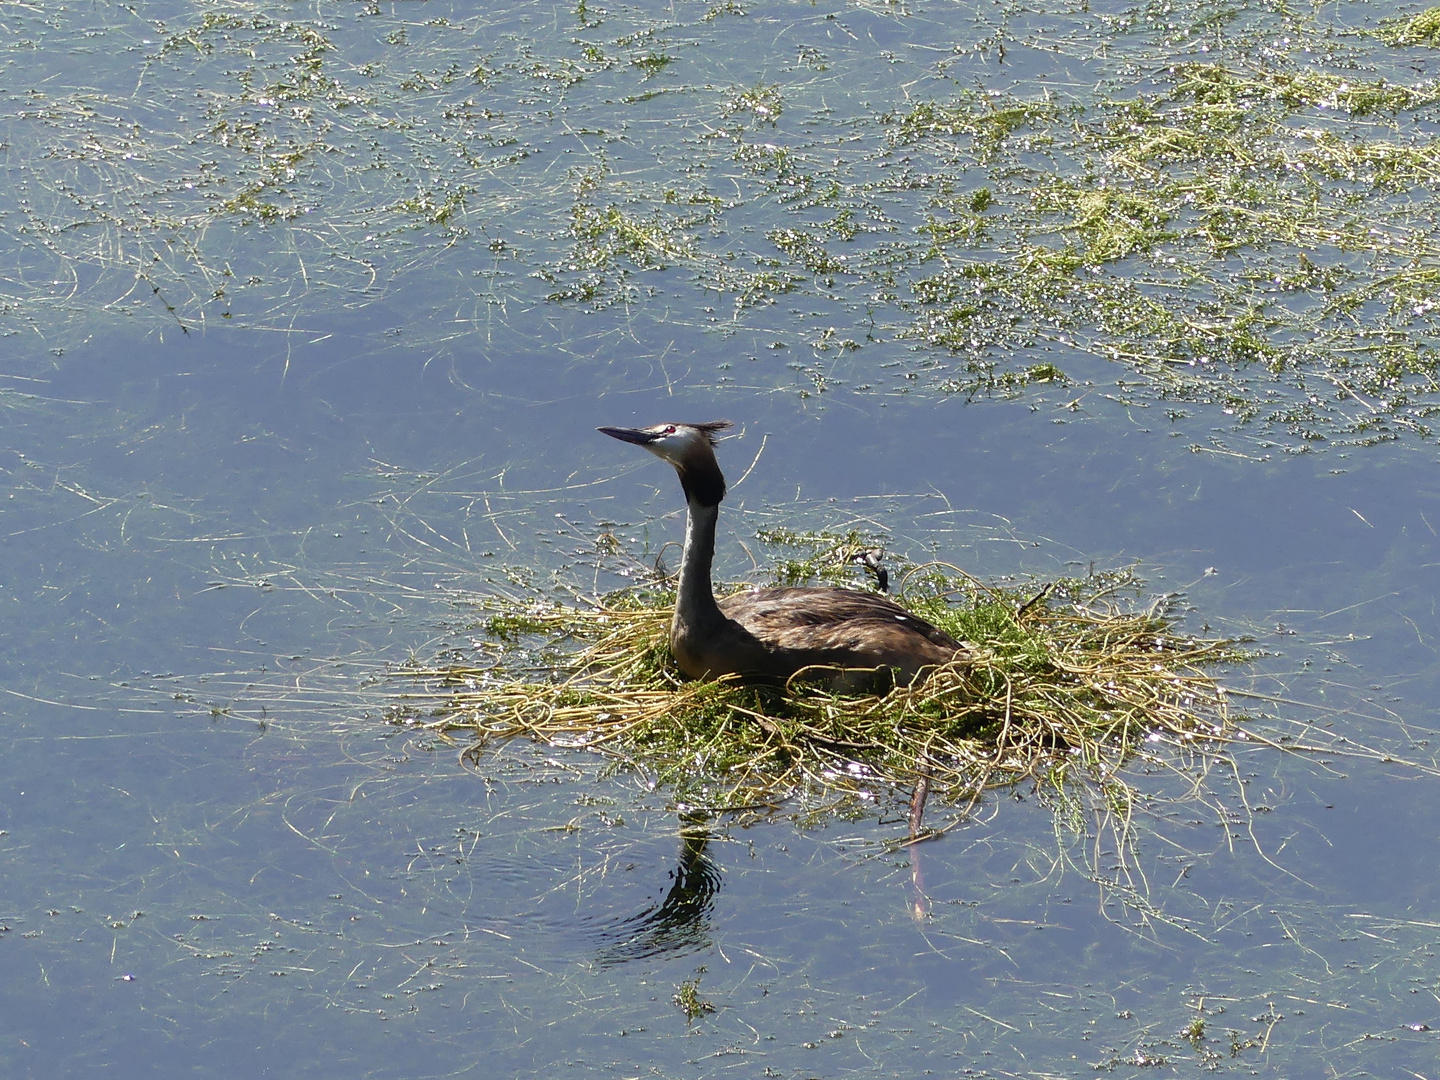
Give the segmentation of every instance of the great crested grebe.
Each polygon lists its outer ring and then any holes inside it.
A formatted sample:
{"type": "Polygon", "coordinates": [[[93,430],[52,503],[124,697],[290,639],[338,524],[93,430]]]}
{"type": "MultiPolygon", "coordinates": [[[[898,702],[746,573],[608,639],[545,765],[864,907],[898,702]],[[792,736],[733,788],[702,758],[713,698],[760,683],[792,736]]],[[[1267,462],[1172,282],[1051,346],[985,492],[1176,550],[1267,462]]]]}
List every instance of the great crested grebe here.
{"type": "Polygon", "coordinates": [[[715,434],[731,426],[727,420],[693,424],[667,423],[644,428],[599,427],[601,433],[645,448],[675,466],[687,501],[686,530],[670,644],[681,672],[694,679],[708,679],[727,675],[783,681],[805,668],[831,669],[829,677],[816,676],[837,686],[856,686],[882,669],[891,669],[905,681],[963,654],[966,647],[945,633],[880,595],[840,588],[759,588],[734,594],[717,603],[713,594],[711,571],[719,506],[727,487],[714,453],[715,434]]]}

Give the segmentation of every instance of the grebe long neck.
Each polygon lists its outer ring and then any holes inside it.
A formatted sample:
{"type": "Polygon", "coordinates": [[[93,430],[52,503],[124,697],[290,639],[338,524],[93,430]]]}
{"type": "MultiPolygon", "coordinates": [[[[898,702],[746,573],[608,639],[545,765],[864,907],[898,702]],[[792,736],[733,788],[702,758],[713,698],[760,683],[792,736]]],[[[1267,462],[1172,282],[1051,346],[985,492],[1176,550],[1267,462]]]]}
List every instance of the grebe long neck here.
{"type": "Polygon", "coordinates": [[[686,532],[682,554],[675,615],[677,622],[689,628],[698,629],[723,621],[723,617],[714,598],[711,575],[719,506],[706,504],[692,498],[687,500],[686,532]]]}
{"type": "Polygon", "coordinates": [[[675,467],[687,502],[686,531],[670,642],[683,669],[694,674],[708,670],[706,662],[698,659],[700,649],[708,649],[728,623],[714,599],[711,577],[718,509],[726,493],[726,483],[713,451],[715,435],[731,426],[726,420],[695,424],[663,424],[645,428],[601,427],[601,432],[625,442],[640,445],[675,467]]]}

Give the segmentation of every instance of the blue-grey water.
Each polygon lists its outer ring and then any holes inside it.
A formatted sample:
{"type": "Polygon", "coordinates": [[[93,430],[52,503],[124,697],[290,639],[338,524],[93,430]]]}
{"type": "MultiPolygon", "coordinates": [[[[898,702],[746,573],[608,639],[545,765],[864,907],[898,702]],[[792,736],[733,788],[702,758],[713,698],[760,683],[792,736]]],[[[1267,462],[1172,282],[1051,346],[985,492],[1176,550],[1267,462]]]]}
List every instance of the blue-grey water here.
{"type": "MultiPolygon", "coordinates": [[[[19,7],[1,13],[8,192],[0,201],[4,289],[0,381],[0,1074],[7,1076],[723,1076],[1440,1075],[1440,919],[1436,443],[1421,431],[1364,439],[1368,395],[1327,397],[1324,440],[1242,413],[1234,399],[1179,396],[1061,335],[1020,346],[1024,361],[1057,363],[1069,380],[969,397],[936,389],[956,355],[897,334],[900,306],[872,268],[830,287],[815,277],[752,307],[710,286],[778,229],[830,216],[760,189],[735,149],[706,151],[739,90],[778,85],[787,109],[763,137],[837,162],[878,113],[969,78],[1090,86],[1128,70],[1077,30],[1120,34],[1143,59],[1205,46],[1204,34],[1124,38],[1170,8],[1056,11],[919,3],[466,8],[462,5],[19,7]],[[465,764],[461,746],[387,721],[394,665],[469,645],[463,596],[583,585],[587,539],[602,526],[651,551],[680,534],[679,490],[664,467],[592,432],[597,424],[719,417],[741,425],[720,453],[734,485],[721,522],[721,569],[744,577],[762,525],[883,528],[911,556],[935,554],[985,578],[1135,566],[1149,593],[1181,593],[1187,630],[1253,636],[1261,657],[1224,675],[1253,735],[1205,772],[1135,763],[1137,847],[1117,853],[1102,816],[1075,823],[1027,788],[992,795],[940,840],[906,852],[895,805],[847,820],[772,819],[684,826],[665,791],[583,754],[515,742],[465,764]],[[607,175],[637,219],[704,189],[730,204],[687,234],[710,255],[660,255],[611,228],[621,255],[580,251],[586,170],[607,175]],[[715,1010],[688,1020],[673,998],[690,980],[715,1010]]],[[[866,188],[874,157],[840,179],[873,228],[844,251],[882,249],[928,211],[904,184],[866,188]]],[[[1424,86],[1436,52],[1374,60],[1424,86]]],[[[1361,8],[1316,40],[1418,9],[1361,8]]],[[[1308,389],[1255,369],[1256,392],[1301,400],[1308,389]]],[[[1433,132],[1434,104],[1406,122],[1433,132]]]]}

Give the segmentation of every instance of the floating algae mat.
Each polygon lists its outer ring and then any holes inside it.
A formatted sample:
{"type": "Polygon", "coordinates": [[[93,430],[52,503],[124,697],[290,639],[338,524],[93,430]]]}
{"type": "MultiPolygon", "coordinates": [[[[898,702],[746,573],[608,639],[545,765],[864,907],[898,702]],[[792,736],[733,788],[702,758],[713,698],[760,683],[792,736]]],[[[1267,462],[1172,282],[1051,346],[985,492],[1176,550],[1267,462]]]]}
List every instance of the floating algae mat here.
{"type": "Polygon", "coordinates": [[[1011,396],[1091,408],[1102,394],[1189,439],[1195,452],[1272,454],[1436,438],[1440,394],[1440,84],[1435,79],[1440,7],[1395,4],[1075,3],[806,2],[407,4],[169,4],[143,15],[118,5],[105,63],[94,63],[94,4],[5,4],[2,25],[24,48],[2,55],[0,134],[12,180],[0,191],[1,335],[43,349],[75,348],[121,321],[162,338],[226,325],[290,338],[364,309],[399,336],[391,346],[454,360],[460,370],[560,344],[570,363],[632,388],[672,350],[693,354],[687,385],[746,385],[797,396],[1011,396]],[[630,368],[601,343],[630,332],[630,368]]]}
{"type": "MultiPolygon", "coordinates": [[[[1056,788],[1084,779],[1129,803],[1119,767],[1149,742],[1189,748],[1224,742],[1230,725],[1225,692],[1209,672],[1242,656],[1233,643],[1177,633],[1171,601],[1136,606],[1137,582],[1127,572],[1009,587],[981,583],[953,567],[931,563],[905,572],[897,600],[974,648],[969,661],[941,667],[923,681],[862,694],[833,692],[798,680],[784,688],[747,685],[737,680],[686,681],[675,666],[666,641],[674,593],[662,586],[625,590],[582,605],[486,602],[486,662],[438,664],[406,672],[432,682],[440,703],[428,716],[404,719],[472,743],[464,753],[473,758],[494,742],[522,736],[556,746],[581,747],[613,756],[622,767],[639,768],[688,803],[716,810],[769,805],[799,794],[874,797],[879,789],[922,784],[948,803],[973,803],[986,789],[1031,780],[1056,788]]],[[[789,562],[775,575],[790,584],[808,567],[789,562]]]]}

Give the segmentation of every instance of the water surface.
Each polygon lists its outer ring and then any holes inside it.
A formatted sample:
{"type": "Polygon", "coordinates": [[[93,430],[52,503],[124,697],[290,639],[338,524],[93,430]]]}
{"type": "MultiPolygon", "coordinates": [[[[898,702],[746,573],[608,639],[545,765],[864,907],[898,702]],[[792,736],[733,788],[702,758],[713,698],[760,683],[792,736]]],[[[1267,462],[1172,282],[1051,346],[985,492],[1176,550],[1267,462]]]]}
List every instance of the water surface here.
{"type": "MultiPolygon", "coordinates": [[[[1430,1075],[1437,1048],[1434,568],[1440,566],[1434,444],[1423,429],[1431,311],[1384,293],[1385,259],[1328,246],[1326,266],[1348,266],[1361,305],[1253,330],[1286,364],[1242,363],[1176,386],[1158,365],[1110,358],[1132,331],[1105,321],[1076,336],[1072,304],[1049,332],[1002,287],[975,346],[905,333],[928,318],[915,283],[953,260],[1014,264],[1045,222],[1024,218],[1022,165],[1080,184],[1086,173],[1047,112],[1024,145],[896,148],[890,120],[920,100],[958,106],[971,86],[1035,100],[1043,80],[1067,109],[1145,92],[1165,63],[1217,62],[1243,72],[1360,70],[1418,95],[1406,108],[1280,116],[1425,148],[1434,137],[1433,52],[1357,34],[1406,9],[1362,5],[1338,14],[976,9],[937,4],[505,10],[157,7],[123,19],[94,8],[8,12],[6,152],[15,182],[0,211],[6,287],[0,462],[0,697],[9,749],[0,768],[4,1074],[313,1075],[791,1075],[1368,1074],[1430,1075]],[[939,555],[985,577],[1135,565],[1152,593],[1181,592],[1189,630],[1254,635],[1262,657],[1228,676],[1256,736],[1185,789],[1170,772],[1135,764],[1145,802],[1126,892],[1104,831],[1018,789],[912,855],[895,805],[842,821],[682,819],[664,791],[579,753],[514,744],[465,767],[456,747],[386,720],[397,691],[386,665],[470,644],[466,595],[583,584],[590,535],[601,525],[651,553],[681,532],[679,490],[665,468],[593,433],[594,425],[725,416],[743,425],[720,453],[733,481],[721,527],[721,572],[746,577],[761,526],[879,527],[909,556],[939,555]],[[1011,217],[990,235],[924,246],[938,204],[990,185],[1011,217]],[[1337,355],[1384,360],[1343,311],[1375,314],[1411,366],[1384,388],[1340,390],[1337,355]],[[688,1022],[673,997],[693,981],[715,1010],[688,1022]],[[1065,377],[995,380],[1046,363],[1065,377]],[[1325,748],[1295,755],[1265,743],[1285,738],[1325,748]],[[1296,352],[1307,326],[1333,351],[1296,352]]],[[[1183,289],[1152,277],[1165,257],[1211,266],[1181,237],[1105,257],[1098,234],[1059,230],[1097,277],[1209,302],[1223,272],[1197,269],[1183,289]]],[[[1374,198],[1414,204],[1415,267],[1432,269],[1419,181],[1374,198]]],[[[1245,241],[1241,262],[1298,265],[1296,248],[1245,241]]],[[[1334,289],[1284,291],[1302,313],[1334,289]]],[[[1261,293],[1219,296],[1227,320],[1261,293]]]]}

